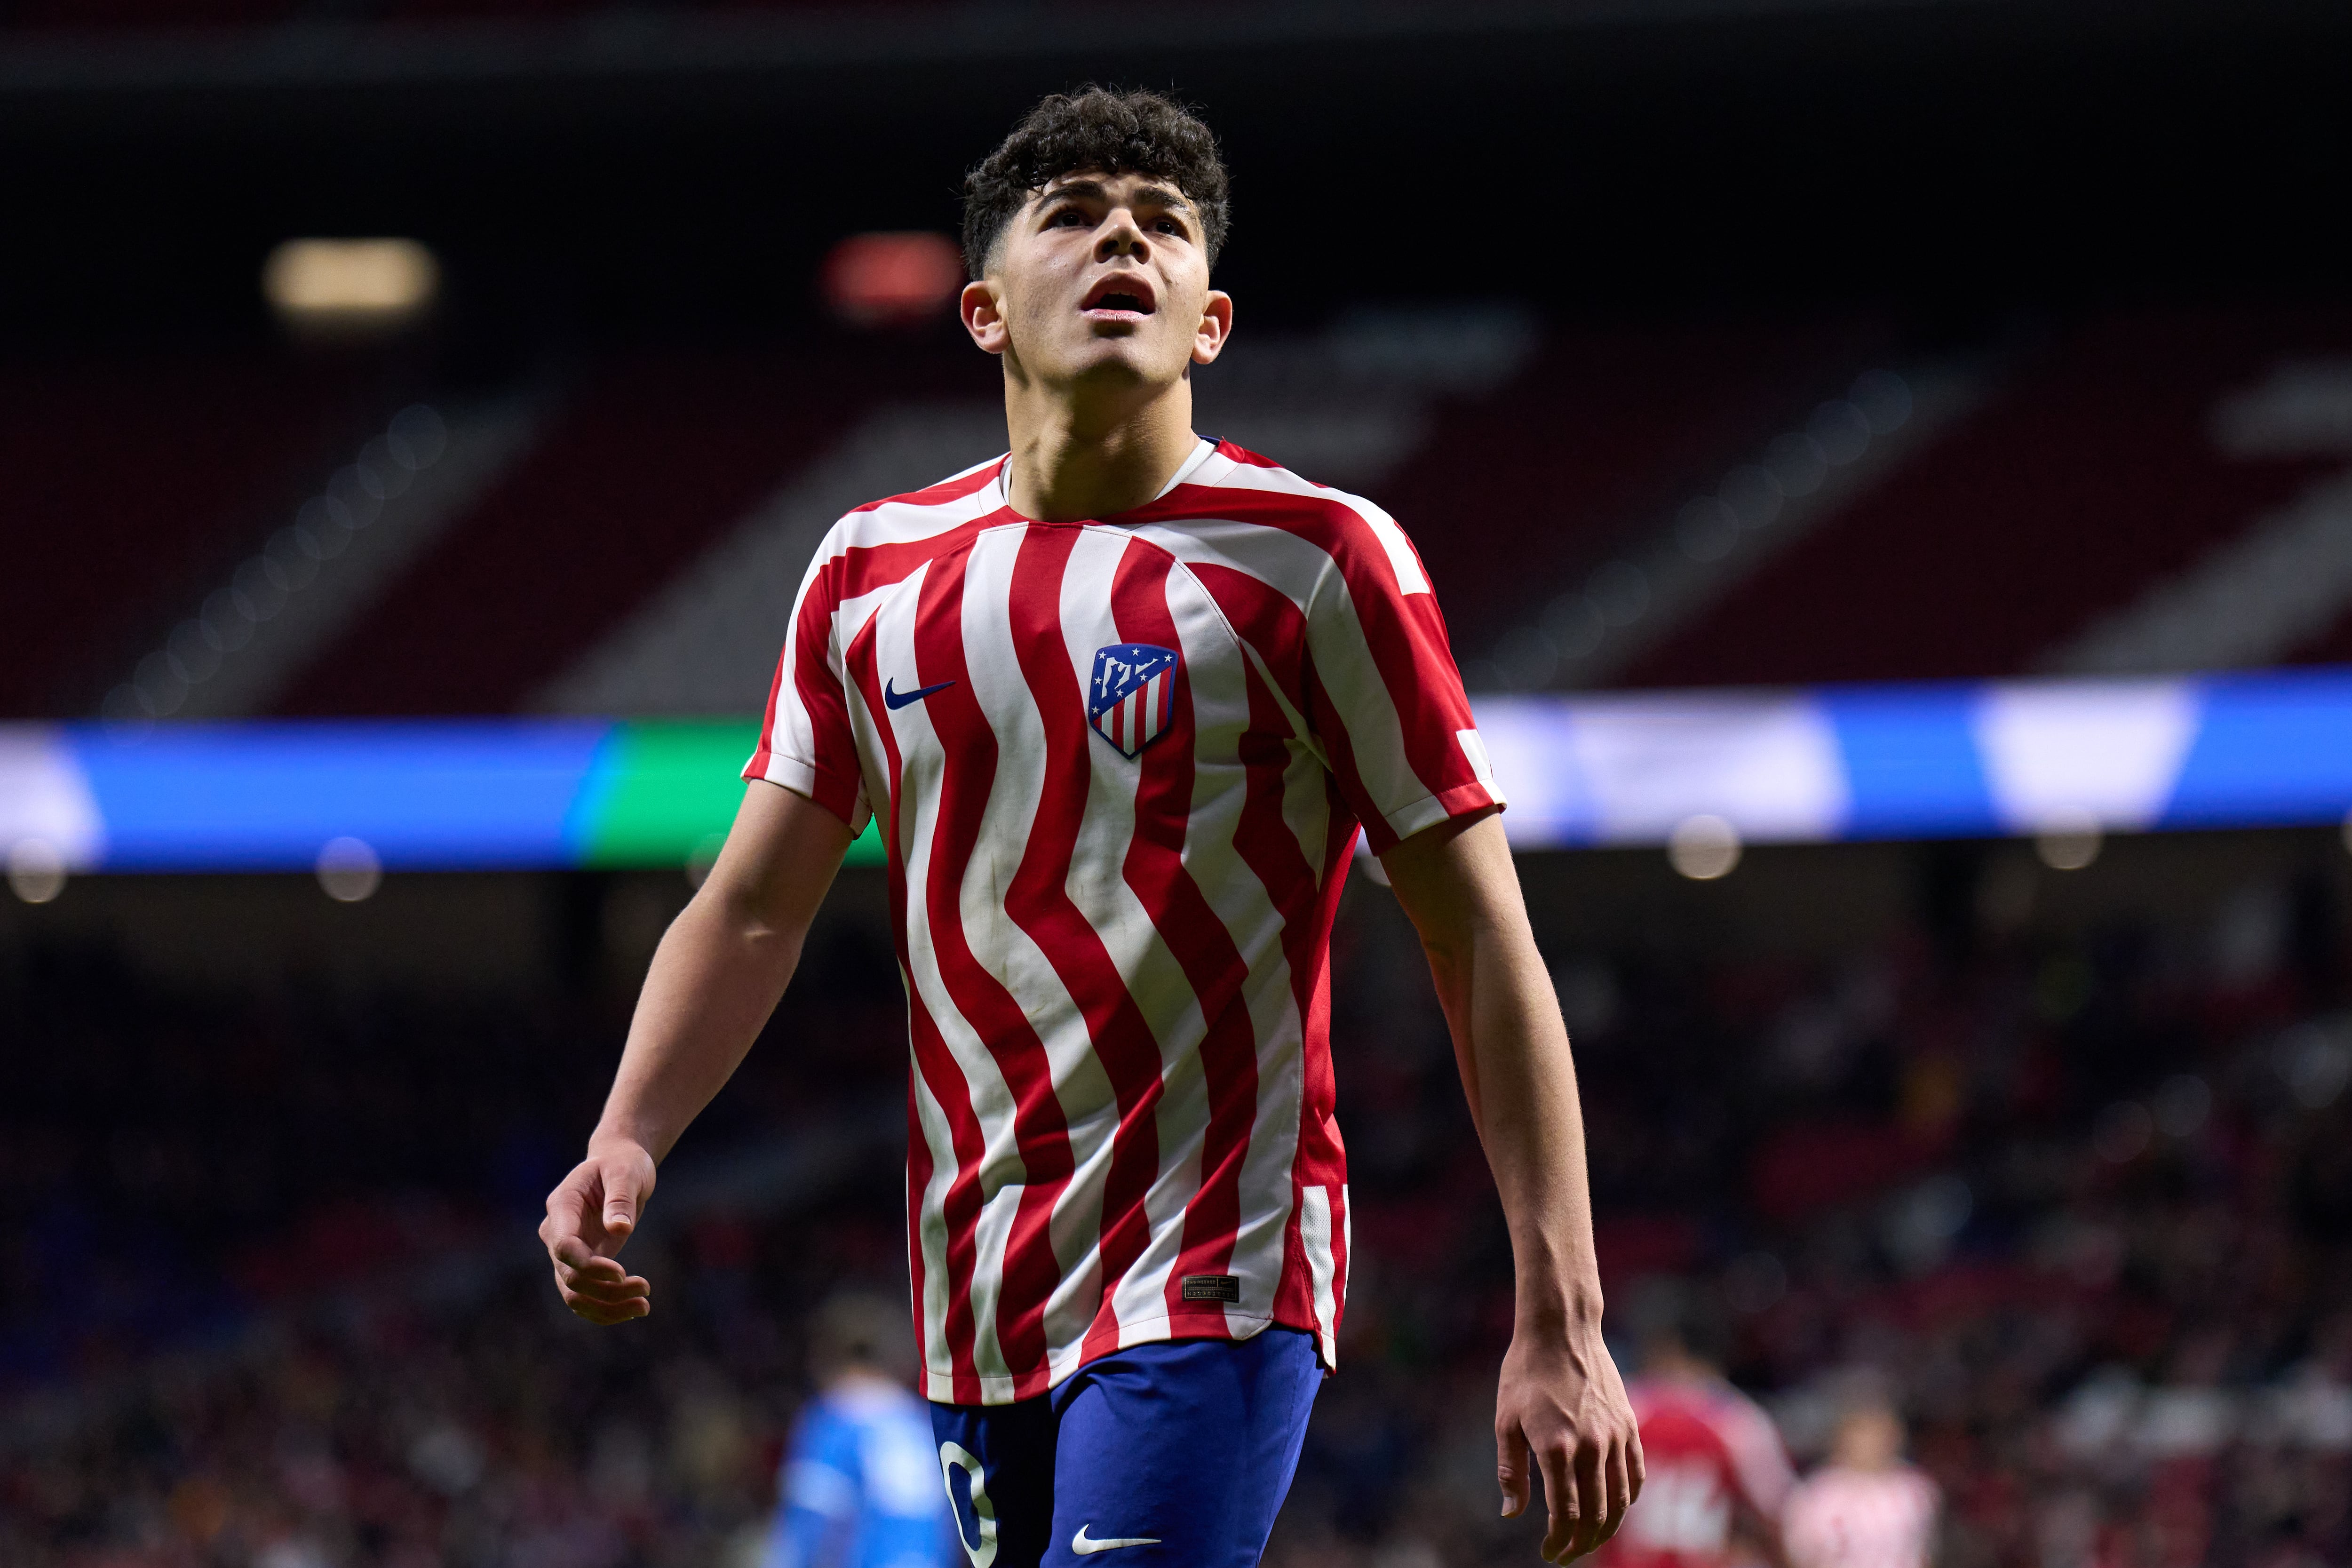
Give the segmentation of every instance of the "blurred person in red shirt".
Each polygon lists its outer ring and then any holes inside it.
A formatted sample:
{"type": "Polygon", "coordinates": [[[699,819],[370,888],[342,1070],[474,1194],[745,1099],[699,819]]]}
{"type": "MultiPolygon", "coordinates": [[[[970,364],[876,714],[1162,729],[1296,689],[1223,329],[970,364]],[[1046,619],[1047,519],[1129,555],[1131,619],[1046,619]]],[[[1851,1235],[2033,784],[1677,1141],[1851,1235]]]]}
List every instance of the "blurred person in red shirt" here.
{"type": "Polygon", "coordinates": [[[1784,1518],[1785,1544],[1792,1568],[1927,1568],[1941,1502],[1935,1482],[1901,1458],[1906,1435],[1900,1418],[1886,1402],[1874,1399],[1850,1407],[1837,1425],[1830,1462],[1799,1485],[1789,1499],[1784,1518]]]}
{"type": "Polygon", "coordinates": [[[1726,1568],[1760,1557],[1780,1565],[1779,1520],[1796,1477],[1778,1431],[1768,1414],[1727,1381],[1720,1368],[1720,1323],[1703,1301],[1673,1287],[1660,1287],[1635,1311],[1643,1331],[1643,1370],[1628,1387],[1645,1457],[1645,1487],[1604,1556],[1608,1568],[1726,1568]]]}

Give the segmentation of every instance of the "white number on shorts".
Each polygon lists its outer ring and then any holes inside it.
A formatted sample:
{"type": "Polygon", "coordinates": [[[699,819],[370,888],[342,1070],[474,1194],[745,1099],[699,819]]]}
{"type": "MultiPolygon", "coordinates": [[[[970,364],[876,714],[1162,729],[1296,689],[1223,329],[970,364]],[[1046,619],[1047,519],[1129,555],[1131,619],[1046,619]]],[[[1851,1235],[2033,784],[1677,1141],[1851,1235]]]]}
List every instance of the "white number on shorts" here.
{"type": "Polygon", "coordinates": [[[964,1470],[969,1479],[971,1503],[979,1535],[978,1543],[964,1539],[961,1517],[957,1517],[957,1533],[974,1568],[990,1568],[997,1553],[998,1526],[992,1502],[986,1493],[983,1467],[981,1460],[952,1439],[942,1443],[940,1453],[942,1479],[953,1510],[955,1500],[950,1467],[964,1470]]]}

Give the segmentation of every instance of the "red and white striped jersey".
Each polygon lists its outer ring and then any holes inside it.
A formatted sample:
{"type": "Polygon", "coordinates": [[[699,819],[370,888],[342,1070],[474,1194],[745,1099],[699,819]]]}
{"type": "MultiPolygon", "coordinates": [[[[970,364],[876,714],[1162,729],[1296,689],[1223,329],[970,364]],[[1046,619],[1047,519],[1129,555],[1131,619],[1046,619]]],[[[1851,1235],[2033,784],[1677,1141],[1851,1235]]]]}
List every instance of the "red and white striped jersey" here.
{"type": "Polygon", "coordinates": [[[1727,1383],[1716,1379],[1641,1378],[1628,1386],[1643,1450],[1645,1479],[1641,1497],[1630,1507],[1622,1528],[1606,1549],[1608,1568],[1723,1568],[1734,1559],[1734,1519],[1742,1508],[1769,1525],[1777,1520],[1796,1478],[1777,1430],[1768,1414],[1727,1383]]]}
{"type": "Polygon", "coordinates": [[[1425,574],[1402,530],[1370,503],[1308,482],[1234,445],[1203,442],[1159,497],[1131,512],[1085,523],[1038,523],[1009,510],[999,459],[915,493],[858,509],[835,524],[804,579],[749,775],[803,793],[856,826],[880,816],[910,1030],[908,1251],[928,1395],[940,1403],[995,1404],[1036,1396],[1091,1358],[1144,1341],[1252,1335],[1274,1323],[1314,1333],[1329,1365],[1346,1289],[1349,1220],[1328,1036],[1328,931],[1360,824],[1376,852],[1445,818],[1500,805],[1425,574]]]}
{"type": "Polygon", "coordinates": [[[1884,1470],[1856,1470],[1832,1466],[1816,1472],[1798,1487],[1788,1502],[1783,1534],[1789,1559],[1798,1568],[1927,1568],[1940,1502],[1936,1484],[1913,1466],[1900,1463],[1884,1470]]]}

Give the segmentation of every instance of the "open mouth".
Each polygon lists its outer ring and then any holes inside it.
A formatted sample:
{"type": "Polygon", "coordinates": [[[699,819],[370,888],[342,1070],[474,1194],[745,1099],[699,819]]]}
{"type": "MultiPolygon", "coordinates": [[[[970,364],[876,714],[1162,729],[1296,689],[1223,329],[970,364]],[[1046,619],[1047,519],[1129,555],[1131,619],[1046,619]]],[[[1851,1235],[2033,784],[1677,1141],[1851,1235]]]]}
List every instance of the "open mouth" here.
{"type": "Polygon", "coordinates": [[[1107,278],[1097,282],[1088,291],[1081,306],[1082,311],[1090,314],[1138,316],[1148,316],[1156,310],[1156,301],[1150,284],[1141,279],[1131,276],[1107,278]]]}

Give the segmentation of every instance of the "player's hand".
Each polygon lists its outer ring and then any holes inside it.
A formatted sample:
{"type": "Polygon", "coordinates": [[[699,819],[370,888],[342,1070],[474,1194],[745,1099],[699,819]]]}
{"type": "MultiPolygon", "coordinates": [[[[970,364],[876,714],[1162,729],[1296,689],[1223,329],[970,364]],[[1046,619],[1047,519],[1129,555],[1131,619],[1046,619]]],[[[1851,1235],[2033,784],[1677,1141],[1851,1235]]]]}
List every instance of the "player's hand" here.
{"type": "Polygon", "coordinates": [[[629,1274],[614,1258],[637,1225],[656,1182],[655,1162],[642,1145],[618,1142],[592,1146],[588,1156],[551,1192],[539,1234],[549,1252],[559,1293],[570,1310],[593,1322],[609,1325],[645,1316],[651,1310],[649,1281],[629,1274]]]}
{"type": "Polygon", "coordinates": [[[1504,1360],[1496,1408],[1498,1473],[1505,1517],[1517,1517],[1528,1505],[1532,1476],[1539,1471],[1550,1518],[1541,1553],[1548,1563],[1566,1563],[1596,1549],[1613,1535],[1643,1484],[1643,1466],[1637,1426],[1620,1377],[1597,1326],[1568,1331],[1537,1329],[1522,1322],[1504,1360]]]}

